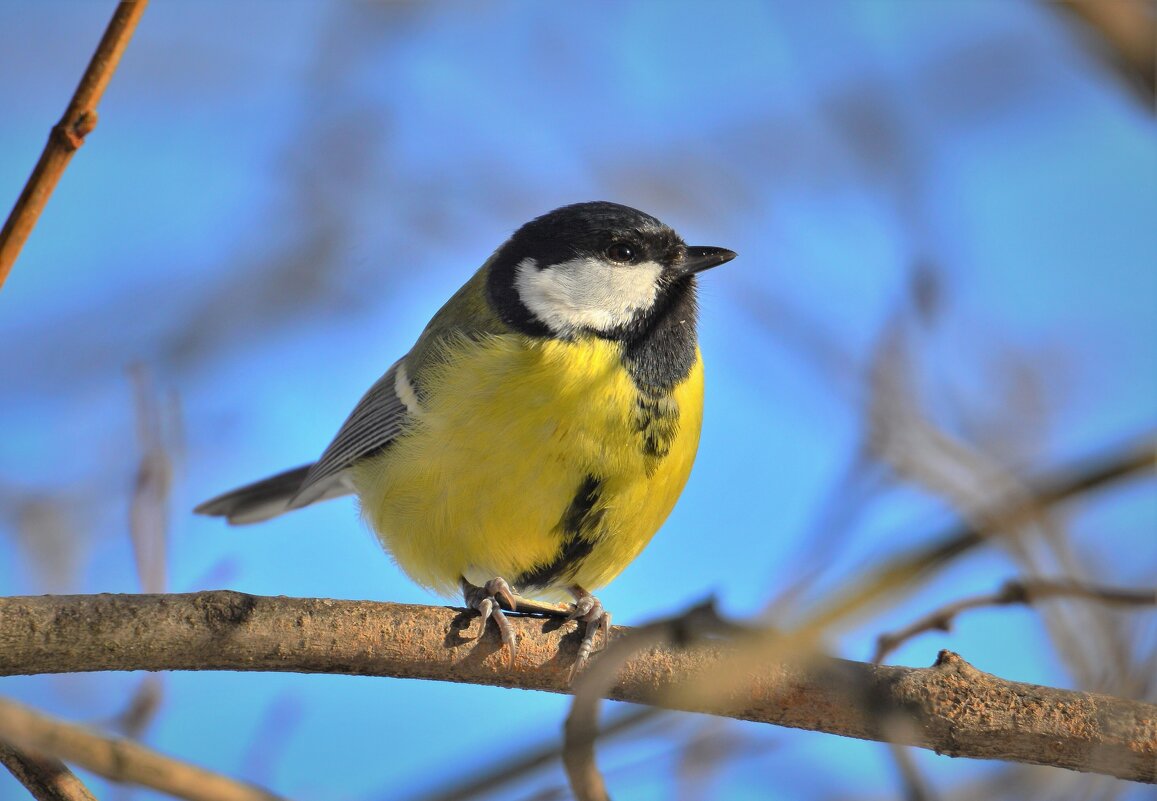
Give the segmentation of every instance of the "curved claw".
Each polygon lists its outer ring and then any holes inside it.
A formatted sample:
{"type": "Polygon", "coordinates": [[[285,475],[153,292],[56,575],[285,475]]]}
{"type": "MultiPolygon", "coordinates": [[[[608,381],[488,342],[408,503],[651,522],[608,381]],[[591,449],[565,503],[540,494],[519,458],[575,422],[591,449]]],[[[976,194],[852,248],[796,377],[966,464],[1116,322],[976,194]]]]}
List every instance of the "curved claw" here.
{"type": "Polygon", "coordinates": [[[501,609],[495,605],[491,597],[482,597],[477,603],[472,605],[480,614],[480,620],[477,638],[481,638],[485,632],[486,624],[495,611],[501,613],[501,609]]]}
{"type": "Polygon", "coordinates": [[[509,650],[509,665],[513,667],[517,652],[517,644],[514,632],[500,602],[504,601],[513,612],[517,607],[514,593],[508,583],[500,577],[491,580],[481,587],[472,584],[463,578],[459,580],[465,603],[480,613],[479,639],[485,634],[487,620],[493,619],[499,632],[502,644],[509,650]]]}
{"type": "Polygon", "coordinates": [[[489,580],[484,586],[483,589],[488,595],[505,601],[509,607],[510,611],[517,611],[517,604],[516,597],[507,581],[500,577],[489,580]]]}
{"type": "Polygon", "coordinates": [[[611,616],[596,597],[578,586],[570,589],[576,600],[567,618],[585,624],[575,663],[572,667],[569,678],[572,681],[587,663],[594,648],[594,641],[600,631],[603,635],[603,645],[608,644],[611,622],[611,616]]]}

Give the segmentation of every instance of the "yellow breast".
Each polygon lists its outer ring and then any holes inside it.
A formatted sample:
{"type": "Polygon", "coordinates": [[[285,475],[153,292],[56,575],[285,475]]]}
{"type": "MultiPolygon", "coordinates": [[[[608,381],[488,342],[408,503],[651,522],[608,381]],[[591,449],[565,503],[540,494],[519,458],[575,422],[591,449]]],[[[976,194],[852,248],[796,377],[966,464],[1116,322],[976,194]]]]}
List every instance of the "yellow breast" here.
{"type": "Polygon", "coordinates": [[[422,408],[411,427],[378,456],[360,463],[353,475],[365,516],[399,565],[417,582],[448,595],[457,593],[459,576],[479,585],[501,575],[522,591],[553,599],[574,583],[590,591],[607,583],[638,555],[671,511],[689,475],[697,447],[702,417],[703,373],[698,353],[689,377],[668,394],[640,394],[620,361],[620,344],[593,338],[572,342],[502,334],[477,341],[459,340],[439,364],[421,375],[422,408]]]}

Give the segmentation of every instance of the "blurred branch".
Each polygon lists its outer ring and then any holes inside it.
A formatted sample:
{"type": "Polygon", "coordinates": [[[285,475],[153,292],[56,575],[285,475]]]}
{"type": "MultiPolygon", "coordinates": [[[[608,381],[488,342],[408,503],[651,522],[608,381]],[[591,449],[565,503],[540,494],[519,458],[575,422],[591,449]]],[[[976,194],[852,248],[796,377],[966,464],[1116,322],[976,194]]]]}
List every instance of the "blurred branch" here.
{"type": "Polygon", "coordinates": [[[27,754],[17,749],[8,743],[0,739],[0,764],[8,769],[11,773],[29,792],[36,801],[95,801],[95,799],[79,779],[61,762],[56,758],[27,754]]]}
{"type": "Polygon", "coordinates": [[[1157,13],[1151,0],[1059,0],[1049,4],[1068,15],[1093,37],[1117,72],[1137,93],[1150,110],[1154,110],[1154,101],[1157,90],[1157,13]]]}
{"type": "Polygon", "coordinates": [[[684,614],[633,629],[617,638],[602,653],[573,683],[574,700],[564,727],[563,761],[571,788],[577,801],[611,801],[595,760],[594,745],[598,735],[598,708],[602,699],[610,693],[628,662],[652,649],[685,645],[713,634],[736,634],[741,632],[718,616],[712,602],[694,606],[684,614]]]}
{"type": "MultiPolygon", "coordinates": [[[[45,716],[19,704],[0,698],[0,736],[26,749],[58,756],[114,781],[146,786],[188,801],[284,801],[279,797],[253,786],[245,784],[163,755],[127,739],[107,736],[80,726],[45,716]]],[[[76,801],[84,796],[70,796],[68,801],[76,801]]]]}
{"type": "MultiPolygon", "coordinates": [[[[947,502],[974,531],[1016,566],[1019,575],[1095,583],[1084,560],[1074,551],[1074,540],[1051,504],[1038,502],[1036,489],[1017,466],[1028,461],[1015,443],[1045,416],[1045,407],[1029,398],[998,392],[1006,412],[987,422],[965,408],[957,409],[955,425],[930,402],[935,396],[920,373],[917,320],[922,318],[919,283],[914,281],[879,335],[868,369],[868,439],[872,454],[902,479],[947,502]]],[[[1043,627],[1079,686],[1093,687],[1119,695],[1134,695],[1122,686],[1102,686],[1102,664],[1122,666],[1117,676],[1126,676],[1134,660],[1128,634],[1099,605],[1084,605],[1065,614],[1052,604],[1038,609],[1043,627]]],[[[1157,450],[1147,445],[1144,460],[1153,466],[1157,450]]],[[[1005,383],[996,378],[991,385],[1001,387],[1005,383]]],[[[940,405],[957,394],[950,391],[940,405]]]]}
{"type": "Polygon", "coordinates": [[[911,751],[906,747],[894,744],[890,744],[888,748],[893,761],[895,763],[903,791],[903,798],[907,801],[935,801],[938,797],[932,790],[927,781],[921,773],[911,751]]]}
{"type": "MultiPolygon", "coordinates": [[[[984,520],[1003,525],[1095,490],[1100,490],[1129,479],[1150,478],[1157,472],[1157,437],[1143,437],[1101,457],[1065,467],[1026,482],[1029,494],[994,504],[994,510],[984,516],[984,520]]],[[[970,522],[932,538],[930,542],[884,562],[873,570],[864,572],[861,578],[848,590],[834,595],[813,618],[817,625],[824,626],[853,614],[862,614],[884,597],[894,601],[898,594],[935,570],[985,542],[988,531],[970,522]]]]}
{"type": "Polygon", "coordinates": [[[610,693],[628,662],[655,648],[687,646],[690,642],[704,640],[714,634],[742,634],[743,630],[718,616],[713,601],[695,606],[680,615],[638,627],[621,635],[608,646],[594,663],[576,678],[573,687],[575,698],[563,729],[562,764],[566,766],[568,781],[577,801],[611,801],[595,761],[595,742],[598,737],[598,703],[610,693]]]}
{"type": "MultiPolygon", "coordinates": [[[[519,646],[519,661],[511,668],[496,632],[491,627],[479,641],[461,636],[477,620],[474,613],[435,607],[352,601],[253,596],[224,590],[189,594],[12,597],[0,600],[0,675],[113,670],[221,670],[311,672],[416,678],[569,693],[568,677],[580,636],[573,625],[550,619],[511,616],[519,646]]],[[[1025,762],[1107,774],[1137,781],[1157,782],[1157,706],[1138,701],[1004,681],[981,672],[946,651],[932,668],[885,667],[824,657],[786,664],[767,660],[737,668],[729,657],[736,644],[718,642],[686,648],[656,646],[627,660],[606,697],[873,740],[891,740],[957,756],[1025,762]],[[686,692],[695,681],[724,690],[710,695],[686,692]]],[[[627,630],[617,627],[612,637],[621,637],[627,630]]]]}
{"type": "Polygon", "coordinates": [[[964,599],[940,608],[896,632],[879,635],[872,662],[878,664],[893,650],[916,635],[933,630],[949,631],[956,616],[969,609],[1016,604],[1031,605],[1040,600],[1060,598],[1076,598],[1105,604],[1129,606],[1157,606],[1157,590],[1130,590],[1107,587],[1096,587],[1069,581],[1052,581],[1044,579],[1009,580],[996,592],[964,599]]]}
{"type": "Polygon", "coordinates": [[[170,443],[178,426],[179,416],[174,398],[167,405],[161,405],[147,369],[142,364],[133,364],[129,370],[134,392],[134,407],[140,456],[134,480],[129,511],[130,533],[137,572],[143,592],[156,593],[166,590],[168,536],[173,467],[173,448],[170,443]]]}
{"type": "MultiPolygon", "coordinates": [[[[539,769],[553,764],[562,757],[562,748],[558,743],[536,744],[526,742],[519,745],[516,756],[503,763],[487,766],[485,771],[473,772],[460,781],[432,792],[413,797],[410,801],[466,801],[489,794],[494,797],[497,791],[539,769]]],[[[648,707],[632,707],[609,723],[601,727],[598,738],[605,740],[614,735],[634,730],[663,713],[660,709],[648,707]]]]}
{"type": "Polygon", "coordinates": [[[0,233],[0,289],[5,282],[13,265],[70,160],[97,125],[97,106],[121,58],[147,4],[147,0],[121,0],[60,122],[53,128],[41,156],[0,233]]]}

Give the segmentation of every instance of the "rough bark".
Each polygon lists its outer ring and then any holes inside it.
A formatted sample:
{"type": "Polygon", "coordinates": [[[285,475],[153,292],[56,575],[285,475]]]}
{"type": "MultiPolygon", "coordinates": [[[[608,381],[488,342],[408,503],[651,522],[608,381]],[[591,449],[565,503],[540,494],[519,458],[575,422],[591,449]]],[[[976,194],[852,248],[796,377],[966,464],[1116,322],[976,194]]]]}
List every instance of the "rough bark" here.
{"type": "MultiPolygon", "coordinates": [[[[371,602],[251,596],[227,590],[189,594],[13,597],[0,600],[0,675],[117,670],[232,670],[373,675],[461,682],[568,693],[568,673],[579,640],[574,624],[552,619],[511,617],[520,643],[517,662],[511,668],[494,632],[474,640],[475,614],[459,610],[371,602]]],[[[1136,781],[1157,782],[1157,706],[1138,701],[1006,681],[973,668],[957,655],[945,651],[930,668],[880,666],[825,657],[789,664],[728,660],[733,645],[717,643],[686,648],[654,647],[627,662],[609,698],[927,748],[952,756],[1007,760],[1102,773],[1136,781]],[[707,676],[721,687],[718,694],[680,692],[680,687],[707,676]]]]}

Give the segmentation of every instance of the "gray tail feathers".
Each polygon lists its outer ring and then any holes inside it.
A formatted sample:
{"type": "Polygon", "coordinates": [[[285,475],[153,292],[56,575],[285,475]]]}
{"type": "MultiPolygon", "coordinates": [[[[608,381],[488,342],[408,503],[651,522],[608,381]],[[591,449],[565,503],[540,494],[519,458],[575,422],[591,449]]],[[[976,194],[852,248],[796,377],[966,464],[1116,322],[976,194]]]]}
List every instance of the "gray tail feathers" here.
{"type": "MultiPolygon", "coordinates": [[[[313,465],[309,464],[289,470],[233,490],[211,499],[197,506],[193,512],[203,515],[225,517],[230,524],[238,525],[260,522],[277,516],[306,504],[293,504],[294,499],[302,489],[306,478],[313,465]]],[[[337,474],[326,481],[330,486],[315,500],[323,500],[351,493],[353,489],[344,474],[337,474]]]]}

